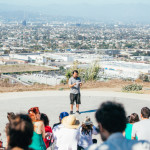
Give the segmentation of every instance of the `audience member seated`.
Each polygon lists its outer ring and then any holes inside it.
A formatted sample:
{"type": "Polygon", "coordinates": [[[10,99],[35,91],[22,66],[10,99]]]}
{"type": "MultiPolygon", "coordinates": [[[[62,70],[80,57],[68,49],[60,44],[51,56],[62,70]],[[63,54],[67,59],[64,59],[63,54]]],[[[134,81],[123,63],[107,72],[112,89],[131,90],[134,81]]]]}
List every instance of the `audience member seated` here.
{"type": "Polygon", "coordinates": [[[79,138],[79,131],[78,129],[80,124],[79,122],[74,115],[69,115],[71,116],[64,117],[62,120],[62,124],[63,126],[58,129],[59,130],[53,131],[54,137],[54,139],[56,143],[55,147],[54,145],[54,150],[77,150],[77,145],[79,138]]]}
{"type": "Polygon", "coordinates": [[[137,135],[138,140],[146,140],[150,142],[150,118],[149,120],[150,113],[150,109],[146,107],[145,107],[141,109],[141,121],[136,123],[133,125],[132,134],[132,139],[135,139],[137,135]]]}
{"type": "Polygon", "coordinates": [[[33,136],[32,138],[32,142],[30,146],[29,147],[36,150],[46,150],[46,147],[44,142],[43,139],[45,139],[45,129],[43,121],[40,120],[40,112],[38,107],[34,107],[28,110],[28,112],[29,116],[31,117],[34,128],[33,136]]]}
{"type": "Polygon", "coordinates": [[[122,134],[126,127],[126,114],[124,108],[121,104],[113,102],[108,102],[110,101],[103,103],[97,111],[96,114],[96,120],[97,120],[100,131],[100,133],[101,137],[104,142],[101,144],[97,146],[98,145],[93,145],[88,148],[87,150],[149,150],[150,148],[150,143],[146,141],[129,140],[124,137],[123,134],[122,134]]]}
{"type": "Polygon", "coordinates": [[[59,119],[59,123],[57,123],[53,125],[53,130],[54,128],[55,127],[61,124],[62,119],[67,116],[68,116],[70,115],[66,112],[62,112],[61,114],[60,112],[59,119]]]}
{"type": "Polygon", "coordinates": [[[44,123],[45,127],[45,136],[44,140],[46,147],[47,148],[51,146],[53,142],[53,136],[51,127],[49,125],[49,120],[47,115],[43,113],[41,113],[41,119],[44,123]]]}
{"type": "Polygon", "coordinates": [[[84,122],[83,122],[79,130],[80,133],[78,145],[78,150],[83,150],[93,144],[92,137],[93,133],[95,135],[99,134],[98,133],[95,126],[93,124],[90,118],[88,117],[87,116],[84,122]]]}
{"type": "Polygon", "coordinates": [[[13,120],[14,120],[16,116],[13,112],[9,112],[8,111],[7,116],[9,123],[13,120]]]}
{"type": "Polygon", "coordinates": [[[12,122],[7,125],[7,129],[6,131],[7,133],[8,148],[6,149],[11,150],[29,150],[29,148],[28,148],[32,141],[33,131],[34,130],[32,122],[28,115],[19,114],[21,115],[16,115],[15,120],[14,118],[12,122]]]}
{"type": "Polygon", "coordinates": [[[130,117],[131,116],[127,116],[127,123],[129,123],[130,117]]]}
{"type": "MultiPolygon", "coordinates": [[[[131,134],[132,136],[132,130],[133,124],[139,121],[140,121],[139,118],[138,114],[134,113],[133,112],[129,118],[129,121],[126,126],[125,133],[126,140],[127,139],[131,140],[132,138],[131,134]]],[[[137,140],[137,137],[136,138],[137,140]]]]}

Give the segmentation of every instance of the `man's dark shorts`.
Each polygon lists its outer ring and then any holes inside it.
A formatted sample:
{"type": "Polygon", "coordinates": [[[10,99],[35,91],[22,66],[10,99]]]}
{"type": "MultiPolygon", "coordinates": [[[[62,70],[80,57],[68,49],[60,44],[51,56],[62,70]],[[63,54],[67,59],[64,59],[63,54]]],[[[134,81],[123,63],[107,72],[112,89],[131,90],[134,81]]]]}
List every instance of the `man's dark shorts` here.
{"type": "Polygon", "coordinates": [[[70,104],[74,104],[75,101],[76,103],[77,104],[81,104],[80,95],[80,93],[76,94],[70,93],[70,104]]]}

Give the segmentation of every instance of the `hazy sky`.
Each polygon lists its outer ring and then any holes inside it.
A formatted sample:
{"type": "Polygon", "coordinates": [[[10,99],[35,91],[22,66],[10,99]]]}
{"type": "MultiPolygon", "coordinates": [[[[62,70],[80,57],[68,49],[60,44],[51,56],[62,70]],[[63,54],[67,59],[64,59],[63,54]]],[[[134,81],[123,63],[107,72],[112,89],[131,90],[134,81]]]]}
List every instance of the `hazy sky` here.
{"type": "Polygon", "coordinates": [[[150,0],[0,0],[0,12],[10,12],[18,11],[31,12],[39,14],[47,14],[53,16],[69,16],[82,17],[95,18],[103,21],[104,20],[134,20],[144,22],[150,21],[150,0]]]}
{"type": "Polygon", "coordinates": [[[20,5],[37,5],[52,4],[66,4],[64,5],[71,4],[84,4],[82,3],[86,4],[95,5],[110,4],[114,4],[127,3],[125,4],[135,3],[150,4],[150,0],[0,0],[0,3],[20,5]]]}

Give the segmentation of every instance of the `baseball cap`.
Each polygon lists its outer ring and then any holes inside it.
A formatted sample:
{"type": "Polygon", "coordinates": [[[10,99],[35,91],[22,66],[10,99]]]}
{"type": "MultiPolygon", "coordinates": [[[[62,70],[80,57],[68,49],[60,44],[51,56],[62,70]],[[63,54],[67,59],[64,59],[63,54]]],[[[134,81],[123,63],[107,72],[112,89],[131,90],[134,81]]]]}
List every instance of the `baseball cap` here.
{"type": "Polygon", "coordinates": [[[70,115],[66,112],[61,112],[59,117],[60,117],[61,120],[65,117],[70,115]]]}

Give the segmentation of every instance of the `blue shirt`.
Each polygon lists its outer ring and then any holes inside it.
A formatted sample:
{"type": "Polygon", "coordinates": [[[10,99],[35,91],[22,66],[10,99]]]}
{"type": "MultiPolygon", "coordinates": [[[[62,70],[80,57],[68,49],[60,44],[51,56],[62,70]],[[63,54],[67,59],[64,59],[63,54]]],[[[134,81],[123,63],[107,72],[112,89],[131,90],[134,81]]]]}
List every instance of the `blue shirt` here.
{"type": "Polygon", "coordinates": [[[110,137],[106,140],[108,141],[106,141],[100,145],[96,146],[98,145],[93,145],[87,149],[85,150],[150,150],[150,143],[146,141],[145,141],[129,140],[125,138],[122,134],[123,133],[118,133],[120,132],[116,133],[115,133],[109,136],[110,137]]]}
{"type": "Polygon", "coordinates": [[[133,125],[129,123],[126,125],[125,134],[126,139],[127,139],[131,140],[132,139],[131,134],[132,136],[132,129],[133,125]]]}

